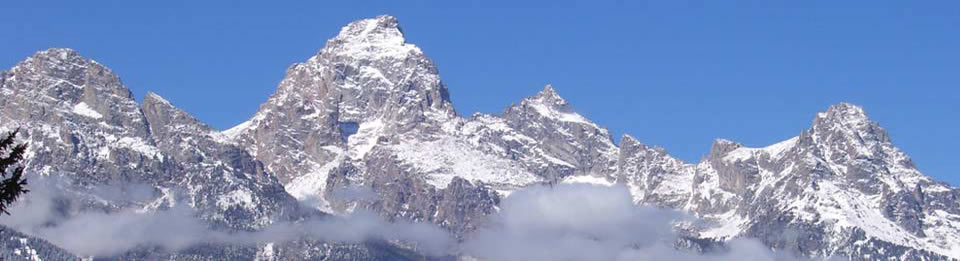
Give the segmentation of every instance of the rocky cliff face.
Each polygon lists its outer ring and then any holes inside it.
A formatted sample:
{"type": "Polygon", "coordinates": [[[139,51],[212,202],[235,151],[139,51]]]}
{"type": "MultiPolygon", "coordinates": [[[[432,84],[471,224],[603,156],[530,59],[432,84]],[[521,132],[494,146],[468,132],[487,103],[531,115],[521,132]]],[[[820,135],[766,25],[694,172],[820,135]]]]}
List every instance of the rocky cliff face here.
{"type": "Polygon", "coordinates": [[[276,179],[263,171],[261,166],[240,147],[225,143],[220,133],[197,121],[155,94],[148,95],[141,107],[132,97],[130,92],[109,69],[68,49],[51,49],[37,53],[3,75],[3,79],[0,120],[6,129],[21,128],[25,131],[23,137],[28,143],[27,171],[36,175],[67,177],[75,183],[77,189],[106,184],[145,184],[154,187],[155,201],[124,202],[106,201],[105,208],[137,207],[147,209],[167,208],[181,201],[200,211],[204,218],[222,227],[234,229],[255,229],[298,212],[297,202],[284,192],[276,179]],[[208,186],[211,182],[224,186],[208,186]],[[226,211],[237,215],[224,216],[226,211]]]}
{"type": "MultiPolygon", "coordinates": [[[[254,159],[245,149],[152,92],[139,105],[115,74],[98,62],[81,57],[71,49],[51,49],[36,53],[0,76],[0,121],[6,130],[22,128],[22,141],[29,143],[25,164],[31,180],[49,177],[67,181],[57,199],[56,215],[66,217],[89,211],[110,213],[125,210],[144,212],[158,211],[185,205],[213,229],[225,231],[255,231],[277,222],[293,222],[309,217],[323,215],[315,209],[305,208],[286,191],[275,175],[265,171],[262,163],[254,159]],[[98,192],[107,186],[117,188],[115,195],[106,196],[98,192]],[[127,191],[132,185],[149,191],[127,191]]],[[[306,241],[298,244],[330,250],[324,255],[370,251],[366,245],[339,247],[318,242],[306,241]]],[[[207,247],[196,251],[200,253],[242,253],[242,251],[207,247]]],[[[37,257],[59,259],[59,252],[54,251],[37,257]]],[[[277,251],[296,244],[277,244],[277,251]]],[[[236,247],[241,250],[248,249],[254,254],[256,247],[236,247]]],[[[150,255],[163,255],[164,251],[156,250],[150,255]]],[[[391,248],[388,243],[377,249],[391,248]]]]}
{"type": "MultiPolygon", "coordinates": [[[[223,132],[214,130],[155,94],[148,94],[139,105],[111,70],[66,48],[41,51],[0,76],[0,120],[7,129],[23,127],[31,144],[27,164],[30,175],[70,177],[77,192],[104,184],[143,183],[154,190],[145,200],[89,200],[67,210],[137,208],[149,212],[185,203],[213,228],[251,232],[280,221],[296,221],[323,213],[344,214],[367,208],[390,220],[410,220],[436,223],[460,237],[484,225],[487,216],[497,211],[499,202],[518,189],[535,184],[580,183],[627,186],[636,203],[683,210],[703,219],[685,232],[692,240],[719,241],[751,236],[774,248],[809,257],[844,255],[854,259],[913,258],[960,258],[960,191],[921,174],[875,122],[869,120],[862,108],[848,104],[835,105],[816,115],[811,128],[794,137],[764,148],[750,148],[729,140],[717,140],[701,163],[688,163],[672,157],[662,148],[651,147],[627,135],[616,145],[608,131],[582,116],[550,86],[495,115],[479,114],[464,118],[456,113],[434,63],[416,46],[406,42],[395,17],[383,16],[349,23],[312,58],[290,67],[275,92],[248,121],[223,132]]],[[[339,244],[305,241],[268,246],[206,246],[175,253],[140,250],[126,254],[130,258],[308,258],[290,253],[310,253],[310,258],[423,258],[391,243],[339,244]]]]}

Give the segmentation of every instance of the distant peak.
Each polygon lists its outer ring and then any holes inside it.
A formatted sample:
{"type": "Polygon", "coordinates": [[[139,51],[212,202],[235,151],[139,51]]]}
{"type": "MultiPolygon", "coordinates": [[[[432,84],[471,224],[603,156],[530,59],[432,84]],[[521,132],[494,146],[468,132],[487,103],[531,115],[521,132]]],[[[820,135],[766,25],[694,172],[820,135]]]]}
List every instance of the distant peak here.
{"type": "Polygon", "coordinates": [[[556,93],[551,85],[547,85],[544,89],[534,96],[523,99],[518,106],[512,106],[507,109],[507,113],[512,110],[532,111],[547,118],[565,122],[572,122],[589,125],[598,129],[602,129],[581,115],[575,112],[570,104],[556,93]]]}
{"type": "Polygon", "coordinates": [[[532,100],[556,108],[564,108],[569,105],[565,99],[564,99],[556,92],[551,84],[547,84],[542,91],[541,91],[535,96],[530,99],[532,100]]]}

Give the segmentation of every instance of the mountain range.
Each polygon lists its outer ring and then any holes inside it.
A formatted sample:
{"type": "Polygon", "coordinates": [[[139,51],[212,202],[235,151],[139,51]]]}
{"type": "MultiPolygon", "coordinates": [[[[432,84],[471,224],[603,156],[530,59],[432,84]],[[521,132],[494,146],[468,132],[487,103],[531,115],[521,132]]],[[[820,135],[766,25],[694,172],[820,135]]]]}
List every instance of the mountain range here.
{"type": "Polygon", "coordinates": [[[488,217],[500,211],[500,202],[524,187],[577,183],[627,187],[634,204],[676,210],[696,217],[697,222],[678,223],[676,229],[693,244],[718,244],[739,238],[754,238],[770,249],[804,258],[845,257],[856,260],[960,260],[960,190],[924,175],[859,105],[837,104],[815,114],[810,128],[771,146],[754,148],[718,138],[700,162],[686,162],[626,134],[616,143],[608,130],[581,116],[551,85],[495,115],[478,113],[468,117],[457,113],[435,64],[416,46],[407,42],[395,17],[385,15],[349,23],[313,57],[289,67],[276,90],[249,120],[225,131],[212,128],[153,92],[138,102],[111,69],[66,47],[40,51],[0,75],[0,123],[5,130],[20,128],[29,145],[25,165],[31,179],[50,180],[51,210],[39,224],[5,221],[0,256],[25,259],[62,260],[85,258],[209,260],[226,259],[288,260],[309,259],[359,260],[382,259],[469,259],[456,253],[433,255],[424,253],[421,246],[400,240],[385,239],[344,242],[303,237],[282,242],[226,243],[195,242],[179,248],[141,244],[109,254],[72,253],[62,239],[38,231],[84,213],[150,213],[184,208],[208,230],[255,234],[280,223],[344,217],[363,209],[387,221],[437,225],[460,241],[489,223],[488,217]]]}

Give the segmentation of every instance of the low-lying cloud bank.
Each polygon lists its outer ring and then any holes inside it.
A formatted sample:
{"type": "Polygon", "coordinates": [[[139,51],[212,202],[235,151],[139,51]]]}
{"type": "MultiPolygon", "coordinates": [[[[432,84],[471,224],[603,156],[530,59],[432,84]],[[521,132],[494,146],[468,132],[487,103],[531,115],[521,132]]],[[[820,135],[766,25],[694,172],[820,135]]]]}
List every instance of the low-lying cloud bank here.
{"type": "Polygon", "coordinates": [[[713,254],[700,254],[674,249],[673,244],[678,237],[673,228],[675,222],[694,219],[676,211],[634,205],[627,189],[622,186],[609,187],[584,184],[570,184],[551,187],[532,187],[514,193],[501,204],[501,211],[492,217],[492,225],[477,232],[461,246],[465,254],[491,260],[780,260],[789,258],[774,253],[758,242],[743,239],[730,242],[729,251],[713,254]]]}
{"type": "MultiPolygon", "coordinates": [[[[756,241],[741,239],[728,242],[729,252],[702,255],[673,248],[677,236],[673,228],[676,221],[693,219],[678,212],[634,205],[627,189],[621,186],[610,187],[582,184],[571,184],[548,187],[530,187],[514,193],[502,202],[500,212],[491,216],[490,225],[467,236],[465,241],[459,242],[441,228],[431,224],[403,222],[387,222],[373,213],[361,210],[344,217],[316,219],[293,223],[277,223],[257,232],[230,233],[210,230],[185,206],[162,211],[143,213],[133,210],[83,212],[66,217],[56,209],[63,206],[54,182],[34,182],[29,194],[10,211],[13,215],[0,218],[0,223],[25,233],[43,238],[76,254],[87,256],[108,256],[122,253],[138,246],[153,245],[176,251],[201,243],[250,244],[285,241],[308,238],[333,242],[356,243],[371,239],[398,240],[416,244],[418,251],[432,255],[462,254],[488,260],[780,260],[791,258],[773,252],[756,241]]],[[[126,195],[145,195],[138,187],[121,191],[126,195]]]]}
{"type": "MultiPolygon", "coordinates": [[[[63,191],[63,181],[54,179],[33,179],[31,183],[31,192],[10,210],[12,215],[0,218],[0,224],[30,235],[42,238],[73,253],[83,256],[110,256],[123,253],[140,246],[158,246],[175,251],[201,244],[229,244],[252,245],[271,242],[284,242],[306,238],[330,242],[357,243],[372,239],[397,240],[415,244],[418,250],[426,254],[441,255],[449,253],[455,246],[455,242],[445,230],[431,224],[404,222],[387,222],[375,214],[368,211],[357,211],[345,217],[320,217],[299,222],[283,222],[272,224],[257,232],[228,232],[212,230],[202,221],[196,218],[195,212],[184,204],[177,204],[171,209],[149,212],[136,209],[127,209],[116,211],[90,210],[67,216],[63,211],[77,195],[63,191]]],[[[142,195],[150,195],[151,187],[138,185],[133,186],[125,185],[122,189],[94,188],[96,198],[115,198],[130,201],[132,196],[140,197],[132,201],[148,199],[142,195]]]]}

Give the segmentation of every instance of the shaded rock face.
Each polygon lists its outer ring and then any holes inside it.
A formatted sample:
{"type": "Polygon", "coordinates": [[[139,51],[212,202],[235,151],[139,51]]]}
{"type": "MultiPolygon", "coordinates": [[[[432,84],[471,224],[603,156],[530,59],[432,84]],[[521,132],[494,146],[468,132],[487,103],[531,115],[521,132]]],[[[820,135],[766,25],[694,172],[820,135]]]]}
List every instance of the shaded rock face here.
{"type": "MultiPolygon", "coordinates": [[[[847,256],[853,259],[923,259],[959,258],[960,234],[960,191],[921,174],[878,124],[869,120],[860,106],[837,104],[816,116],[811,128],[786,141],[756,149],[731,141],[718,139],[701,162],[691,164],[672,157],[665,149],[647,145],[627,134],[616,145],[608,131],[579,114],[552,86],[505,109],[500,115],[477,114],[464,118],[456,113],[435,64],[415,45],[407,43],[395,17],[383,16],[349,23],[314,56],[288,68],[276,91],[248,121],[226,131],[216,131],[154,93],[148,94],[139,105],[111,70],[68,49],[43,50],[0,75],[0,121],[6,129],[21,127],[30,146],[26,163],[29,175],[60,176],[71,180],[69,190],[83,192],[102,185],[147,184],[152,195],[142,200],[84,198],[62,208],[65,216],[88,208],[109,211],[132,208],[153,211],[186,204],[214,229],[254,231],[277,222],[296,221],[326,213],[343,214],[362,209],[372,210],[389,220],[409,220],[436,223],[462,239],[485,224],[486,217],[495,212],[500,201],[515,191],[531,185],[586,182],[605,186],[626,185],[636,203],[683,210],[704,220],[684,231],[684,241],[677,243],[701,251],[720,247],[720,242],[738,237],[753,237],[774,248],[807,257],[847,256]]],[[[391,243],[339,244],[306,240],[253,246],[203,245],[175,252],[145,247],[114,258],[200,260],[233,259],[289,259],[384,260],[428,258],[391,243]]]]}
{"type": "Polygon", "coordinates": [[[182,198],[203,213],[211,213],[209,218],[216,219],[221,218],[242,222],[243,226],[227,226],[233,228],[256,229],[277,221],[297,220],[308,215],[309,211],[302,210],[294,198],[288,195],[275,177],[265,172],[261,163],[255,160],[241,147],[234,144],[224,142],[225,138],[218,132],[205,125],[156,94],[149,93],[143,101],[143,112],[150,124],[151,135],[158,149],[169,153],[170,160],[181,163],[178,173],[190,173],[189,177],[178,179],[177,188],[187,188],[198,193],[186,193],[182,198]],[[209,184],[220,184],[220,186],[209,186],[209,184]],[[222,214],[230,213],[229,217],[222,214]]]}
{"type": "Polygon", "coordinates": [[[28,170],[48,174],[56,171],[74,173],[86,182],[101,182],[118,179],[131,180],[144,180],[154,176],[163,176],[159,169],[138,170],[143,166],[160,165],[157,153],[151,151],[148,125],[131,94],[111,71],[98,63],[85,59],[68,49],[52,49],[35,54],[2,75],[3,81],[0,105],[4,127],[10,129],[21,127],[25,130],[24,137],[31,141],[28,170]],[[101,150],[109,145],[113,150],[101,150]]]}

